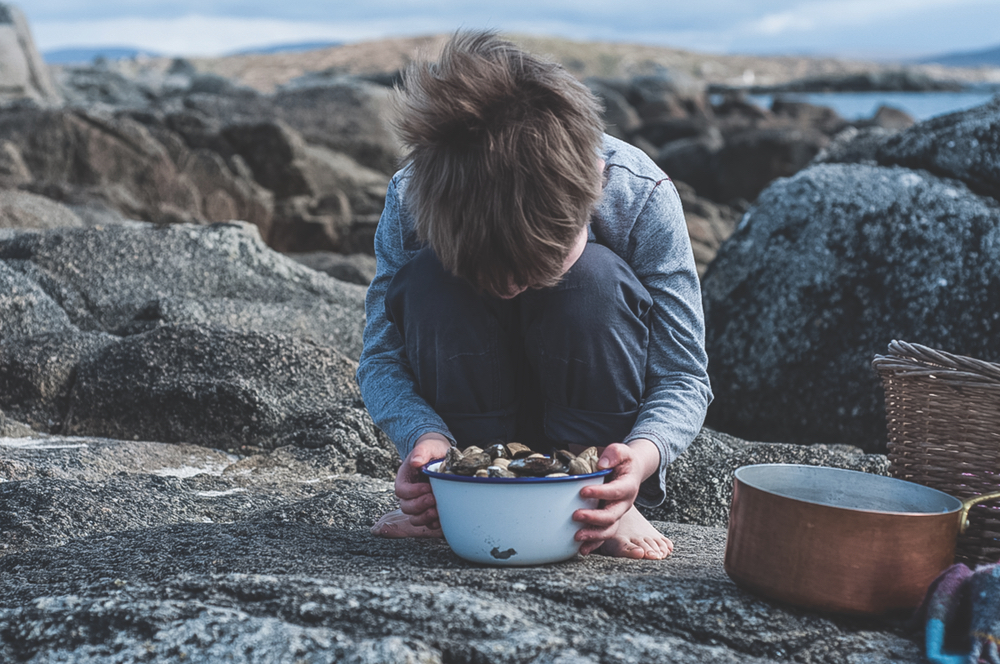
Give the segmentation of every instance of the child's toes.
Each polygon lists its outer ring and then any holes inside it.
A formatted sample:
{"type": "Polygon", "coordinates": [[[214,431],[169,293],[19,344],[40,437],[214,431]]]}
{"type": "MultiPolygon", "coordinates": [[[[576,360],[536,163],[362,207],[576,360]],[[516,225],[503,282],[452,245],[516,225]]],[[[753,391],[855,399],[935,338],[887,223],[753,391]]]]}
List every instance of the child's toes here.
{"type": "Polygon", "coordinates": [[[663,551],[657,540],[653,538],[646,538],[644,543],[645,552],[645,558],[655,560],[664,558],[666,555],[663,551]]]}
{"type": "Polygon", "coordinates": [[[650,543],[652,550],[656,552],[655,557],[657,559],[662,559],[671,555],[673,548],[672,544],[669,539],[661,538],[651,538],[650,543]]]}

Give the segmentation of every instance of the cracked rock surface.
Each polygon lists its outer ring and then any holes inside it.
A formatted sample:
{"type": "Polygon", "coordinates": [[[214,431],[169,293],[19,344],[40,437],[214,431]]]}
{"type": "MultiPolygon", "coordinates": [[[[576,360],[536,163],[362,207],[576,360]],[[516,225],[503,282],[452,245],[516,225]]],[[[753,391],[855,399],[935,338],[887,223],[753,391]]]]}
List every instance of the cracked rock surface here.
{"type": "MultiPolygon", "coordinates": [[[[557,565],[523,568],[490,568],[463,562],[441,540],[391,540],[372,537],[368,528],[380,515],[398,506],[389,480],[362,475],[331,446],[312,449],[290,446],[246,457],[195,445],[38,435],[0,438],[0,644],[0,660],[26,662],[358,662],[537,662],[919,662],[921,653],[902,616],[853,618],[823,615],[780,605],[739,590],[722,569],[726,532],[723,526],[653,522],[676,543],[676,552],[666,560],[637,562],[594,555],[557,565]]],[[[709,485],[731,483],[732,468],[750,459],[775,460],[795,446],[750,443],[705,430],[685,458],[688,472],[701,474],[709,485]]],[[[876,469],[881,457],[852,449],[804,448],[797,461],[838,461],[845,467],[876,469]]],[[[677,508],[690,520],[726,509],[716,503],[700,513],[680,501],[677,508]]],[[[723,500],[710,490],[691,497],[694,502],[723,500]]],[[[669,493],[681,496],[687,489],[674,478],[669,493]]]]}

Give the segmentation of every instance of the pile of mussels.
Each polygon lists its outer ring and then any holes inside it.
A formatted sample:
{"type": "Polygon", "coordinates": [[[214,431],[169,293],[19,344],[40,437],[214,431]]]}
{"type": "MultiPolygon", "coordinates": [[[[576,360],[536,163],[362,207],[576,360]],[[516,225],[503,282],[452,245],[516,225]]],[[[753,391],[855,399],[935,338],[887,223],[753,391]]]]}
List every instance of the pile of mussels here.
{"type": "Polygon", "coordinates": [[[577,456],[566,450],[555,450],[550,457],[532,451],[528,446],[513,442],[507,444],[497,443],[490,446],[485,450],[476,446],[471,446],[462,451],[454,447],[449,450],[438,472],[467,476],[498,478],[543,477],[564,477],[572,475],[582,475],[596,472],[599,455],[596,447],[589,447],[577,456]]]}

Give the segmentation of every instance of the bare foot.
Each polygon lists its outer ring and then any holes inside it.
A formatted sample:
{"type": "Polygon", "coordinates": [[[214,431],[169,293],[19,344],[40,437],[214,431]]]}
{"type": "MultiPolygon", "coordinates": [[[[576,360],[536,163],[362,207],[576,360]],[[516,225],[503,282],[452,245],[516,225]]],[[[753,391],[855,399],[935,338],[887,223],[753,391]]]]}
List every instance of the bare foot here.
{"type": "Polygon", "coordinates": [[[388,538],[439,538],[443,537],[442,531],[438,528],[431,529],[426,526],[416,526],[410,523],[408,515],[404,514],[399,508],[384,515],[370,528],[373,535],[388,538]]]}
{"type": "Polygon", "coordinates": [[[620,520],[616,535],[605,541],[595,552],[608,556],[655,560],[665,558],[673,552],[673,543],[661,533],[633,506],[620,520]]]}

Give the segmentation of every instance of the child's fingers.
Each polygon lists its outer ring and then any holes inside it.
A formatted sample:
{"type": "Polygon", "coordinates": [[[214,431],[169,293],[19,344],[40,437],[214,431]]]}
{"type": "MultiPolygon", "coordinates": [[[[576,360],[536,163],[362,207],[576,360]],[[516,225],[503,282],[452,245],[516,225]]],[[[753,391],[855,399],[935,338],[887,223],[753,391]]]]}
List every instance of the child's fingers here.
{"type": "Polygon", "coordinates": [[[438,514],[436,509],[432,508],[418,514],[410,516],[410,522],[416,526],[424,526],[431,527],[431,524],[435,524],[438,523],[438,514]]]}
{"type": "Polygon", "coordinates": [[[598,540],[594,541],[589,541],[580,546],[579,553],[584,556],[588,555],[600,547],[606,540],[598,540]]]}
{"type": "MultiPolygon", "coordinates": [[[[437,504],[434,498],[434,494],[429,491],[420,492],[414,491],[407,493],[405,496],[398,493],[397,491],[396,496],[399,500],[400,506],[407,505],[420,505],[425,509],[428,507],[432,507],[437,504]]],[[[407,514],[416,514],[419,509],[415,508],[410,510],[407,514]]]]}
{"type": "Polygon", "coordinates": [[[395,495],[402,500],[413,499],[431,493],[431,486],[427,483],[415,483],[407,481],[404,479],[397,478],[395,485],[395,495]]]}
{"type": "Polygon", "coordinates": [[[430,454],[416,453],[410,459],[409,464],[411,467],[419,472],[423,466],[432,460],[430,454]]]}
{"type": "Polygon", "coordinates": [[[637,486],[634,483],[626,481],[614,481],[606,484],[585,487],[580,490],[580,497],[587,499],[593,499],[611,501],[616,501],[634,499],[638,492],[637,486]]]}
{"type": "Polygon", "coordinates": [[[607,503],[604,508],[591,510],[583,509],[575,511],[572,518],[576,521],[586,524],[591,527],[608,528],[613,527],[631,507],[632,503],[626,499],[607,503]]]}
{"type": "Polygon", "coordinates": [[[582,528],[575,534],[575,540],[587,544],[597,543],[597,546],[614,536],[617,530],[617,526],[613,525],[608,527],[590,527],[582,528]]]}
{"type": "Polygon", "coordinates": [[[405,513],[412,516],[420,514],[436,506],[436,502],[432,493],[428,493],[413,498],[400,500],[400,509],[405,513]]]}
{"type": "Polygon", "coordinates": [[[605,448],[598,461],[598,469],[613,468],[631,460],[631,450],[625,445],[618,443],[614,443],[609,445],[605,448]]]}

